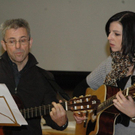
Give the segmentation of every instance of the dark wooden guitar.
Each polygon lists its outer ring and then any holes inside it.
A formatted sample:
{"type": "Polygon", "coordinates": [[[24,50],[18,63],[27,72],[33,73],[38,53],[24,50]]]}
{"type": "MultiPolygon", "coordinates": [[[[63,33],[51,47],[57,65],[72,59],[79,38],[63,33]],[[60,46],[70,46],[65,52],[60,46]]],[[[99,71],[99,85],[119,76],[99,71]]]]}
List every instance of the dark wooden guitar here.
{"type": "MultiPolygon", "coordinates": [[[[93,95],[94,96],[88,95],[84,96],[83,98],[83,96],[77,97],[74,98],[69,100],[70,101],[65,101],[60,104],[64,107],[64,109],[67,111],[78,112],[82,112],[88,110],[90,110],[94,108],[99,104],[100,104],[100,100],[97,99],[97,96],[93,95]]],[[[26,108],[23,107],[21,102],[19,98],[15,96],[12,97],[15,99],[15,100],[20,111],[26,120],[27,119],[37,117],[49,114],[53,106],[52,104],[44,105],[36,107],[26,108]]]]}
{"type": "MultiPolygon", "coordinates": [[[[86,90],[86,94],[96,95],[97,97],[101,102],[101,104],[97,105],[98,106],[94,109],[90,111],[88,111],[87,116],[87,121],[86,121],[81,124],[76,124],[76,128],[75,135],[113,135],[115,130],[114,128],[115,126],[115,122],[116,118],[120,115],[120,113],[113,105],[113,99],[117,98],[116,97],[116,93],[121,89],[115,87],[105,86],[107,85],[103,85],[100,87],[96,91],[89,88],[86,90]]],[[[125,97],[131,94],[132,98],[135,98],[135,86],[131,86],[133,87],[128,88],[123,91],[123,95],[124,93],[125,97]]]]}
{"type": "MultiPolygon", "coordinates": [[[[79,98],[75,98],[68,100],[70,101],[65,101],[61,103],[63,107],[64,107],[66,111],[81,112],[82,110],[82,112],[86,110],[90,110],[96,107],[98,103],[99,105],[100,103],[100,102],[97,98],[96,96],[94,96],[88,95],[84,97],[80,96],[79,98]]],[[[38,117],[49,114],[53,106],[54,105],[48,104],[50,105],[44,105],[36,107],[26,108],[24,108],[22,103],[20,99],[18,98],[20,97],[14,96],[13,97],[20,111],[24,117],[26,119],[35,118],[33,117],[38,117]]],[[[4,132],[2,127],[0,127],[0,135],[4,135],[4,132]]]]}

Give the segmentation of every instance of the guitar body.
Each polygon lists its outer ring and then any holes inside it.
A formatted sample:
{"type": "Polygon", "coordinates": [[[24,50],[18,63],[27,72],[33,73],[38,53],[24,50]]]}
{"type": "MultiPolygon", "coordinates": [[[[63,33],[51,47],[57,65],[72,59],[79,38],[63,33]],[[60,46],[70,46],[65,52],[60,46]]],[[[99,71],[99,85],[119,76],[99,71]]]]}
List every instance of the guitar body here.
{"type": "MultiPolygon", "coordinates": [[[[113,106],[110,106],[110,107],[102,111],[97,114],[95,114],[95,112],[88,113],[88,118],[86,124],[86,126],[83,125],[85,125],[84,121],[82,124],[76,124],[76,126],[75,135],[113,135],[114,133],[115,121],[118,115],[119,115],[119,111],[113,106]]],[[[105,85],[103,85],[98,88],[100,89],[94,90],[89,87],[86,91],[86,95],[88,94],[92,95],[96,95],[98,99],[99,99],[101,103],[105,101],[109,98],[116,94],[119,90],[119,88],[107,86],[105,85]]]]}
{"type": "Polygon", "coordinates": [[[4,128],[0,127],[0,135],[4,135],[3,129],[4,128]]]}

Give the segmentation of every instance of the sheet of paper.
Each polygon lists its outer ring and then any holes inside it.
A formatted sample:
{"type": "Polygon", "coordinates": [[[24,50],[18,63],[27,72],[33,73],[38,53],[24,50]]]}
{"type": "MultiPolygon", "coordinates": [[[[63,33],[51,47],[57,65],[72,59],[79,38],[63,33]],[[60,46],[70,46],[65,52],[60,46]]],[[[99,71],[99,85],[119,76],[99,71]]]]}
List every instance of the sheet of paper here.
{"type": "Polygon", "coordinates": [[[15,121],[11,111],[10,110],[8,104],[6,102],[5,98],[2,96],[0,96],[0,123],[13,123],[17,122],[15,121]]]}
{"type": "Polygon", "coordinates": [[[13,98],[5,84],[0,84],[0,98],[1,96],[0,101],[0,123],[13,123],[15,122],[11,120],[14,120],[14,116],[16,120],[19,125],[28,125],[26,121],[19,110],[13,98]],[[8,107],[9,104],[11,110],[13,114],[13,117],[8,107]],[[6,103],[4,99],[5,98],[8,104],[8,106],[6,103]]]}

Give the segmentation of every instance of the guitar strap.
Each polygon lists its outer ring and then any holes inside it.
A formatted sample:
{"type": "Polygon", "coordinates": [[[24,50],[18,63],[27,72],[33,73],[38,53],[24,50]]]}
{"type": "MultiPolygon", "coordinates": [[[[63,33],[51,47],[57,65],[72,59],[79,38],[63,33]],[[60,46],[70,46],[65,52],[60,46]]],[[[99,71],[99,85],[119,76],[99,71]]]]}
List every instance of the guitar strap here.
{"type": "Polygon", "coordinates": [[[70,101],[70,96],[69,98],[68,94],[66,94],[63,90],[56,82],[54,77],[52,73],[41,68],[37,66],[40,72],[49,83],[52,87],[56,93],[57,93],[63,98],[68,101],[69,99],[70,101]]]}

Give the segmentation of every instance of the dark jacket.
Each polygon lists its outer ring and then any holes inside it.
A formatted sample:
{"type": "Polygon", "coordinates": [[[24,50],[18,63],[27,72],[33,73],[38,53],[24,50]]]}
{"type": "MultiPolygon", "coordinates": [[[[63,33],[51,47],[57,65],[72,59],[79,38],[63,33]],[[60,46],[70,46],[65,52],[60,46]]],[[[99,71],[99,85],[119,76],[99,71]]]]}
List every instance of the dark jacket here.
{"type": "MultiPolygon", "coordinates": [[[[13,95],[17,95],[21,100],[23,104],[24,108],[28,108],[38,106],[40,106],[44,104],[51,104],[52,100],[53,101],[57,102],[56,95],[56,93],[48,81],[40,71],[38,66],[36,66],[38,63],[34,56],[30,53],[29,54],[29,59],[25,67],[21,72],[21,76],[19,80],[18,86],[16,86],[15,80],[13,72],[13,69],[9,61],[9,58],[6,51],[1,57],[0,60],[0,83],[5,83],[8,88],[11,94],[13,95]],[[16,94],[15,92],[16,90],[16,94]]],[[[40,124],[41,117],[37,117],[35,118],[27,119],[28,125],[29,126],[13,127],[6,127],[4,128],[8,131],[7,129],[12,130],[14,135],[42,135],[42,132],[40,124]]],[[[46,123],[54,129],[62,130],[65,128],[60,127],[55,123],[52,121],[49,115],[44,116],[46,123]]],[[[48,72],[44,70],[44,74],[48,74],[47,75],[49,78],[49,74],[48,72]]],[[[43,73],[43,68],[42,71],[43,73]]],[[[51,80],[51,75],[50,78],[51,80]]]]}

